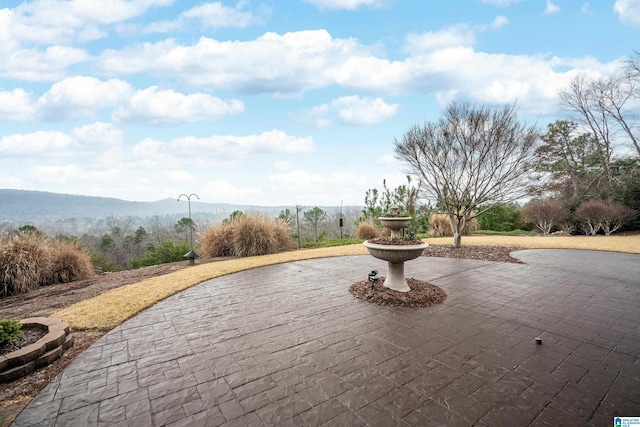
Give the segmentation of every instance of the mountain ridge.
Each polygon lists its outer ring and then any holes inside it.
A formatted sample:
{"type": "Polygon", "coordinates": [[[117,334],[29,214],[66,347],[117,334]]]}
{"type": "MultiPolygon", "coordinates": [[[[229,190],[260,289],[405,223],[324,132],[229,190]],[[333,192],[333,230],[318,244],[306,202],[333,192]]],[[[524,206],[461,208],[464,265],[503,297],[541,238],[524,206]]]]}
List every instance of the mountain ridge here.
{"type": "MultiPolygon", "coordinates": [[[[112,216],[125,217],[130,216],[145,217],[157,215],[174,215],[183,213],[187,217],[188,209],[187,200],[167,199],[150,202],[129,201],[121,199],[106,197],[78,195],[29,190],[0,189],[0,222],[5,221],[57,220],[75,218],[93,218],[98,219],[112,216]]],[[[281,207],[267,207],[220,203],[201,202],[197,200],[191,200],[191,213],[230,213],[236,210],[250,209],[272,211],[281,207]]]]}

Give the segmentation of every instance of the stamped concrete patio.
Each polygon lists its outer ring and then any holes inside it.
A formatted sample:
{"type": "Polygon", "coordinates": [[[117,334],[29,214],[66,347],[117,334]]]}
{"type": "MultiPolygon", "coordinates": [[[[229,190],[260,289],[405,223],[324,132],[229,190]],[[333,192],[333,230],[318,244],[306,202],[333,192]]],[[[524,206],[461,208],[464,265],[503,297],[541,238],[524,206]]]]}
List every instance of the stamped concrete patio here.
{"type": "Polygon", "coordinates": [[[360,425],[467,426],[613,425],[613,415],[640,417],[640,255],[566,250],[527,250],[514,253],[525,265],[424,257],[406,264],[407,275],[442,286],[450,295],[444,304],[426,309],[383,308],[353,298],[346,288],[375,268],[385,272],[385,263],[368,256],[317,259],[259,268],[211,280],[169,298],[119,326],[82,354],[25,408],[15,421],[15,426],[170,425],[312,425],[356,426],[360,425]],[[536,345],[534,337],[542,337],[542,345],[536,345]]]}

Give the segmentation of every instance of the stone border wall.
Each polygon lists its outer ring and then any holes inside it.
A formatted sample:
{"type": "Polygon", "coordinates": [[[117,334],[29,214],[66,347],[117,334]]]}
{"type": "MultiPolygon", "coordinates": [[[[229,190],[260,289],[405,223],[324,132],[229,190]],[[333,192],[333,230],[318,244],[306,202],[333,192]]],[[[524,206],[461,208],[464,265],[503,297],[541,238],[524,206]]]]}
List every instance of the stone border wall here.
{"type": "Polygon", "coordinates": [[[60,357],[64,351],[73,345],[73,338],[69,331],[69,325],[61,320],[56,318],[35,317],[20,320],[23,327],[40,328],[48,332],[47,334],[34,343],[13,352],[4,355],[0,355],[0,383],[13,381],[26,375],[43,366],[48,365],[60,357]]]}

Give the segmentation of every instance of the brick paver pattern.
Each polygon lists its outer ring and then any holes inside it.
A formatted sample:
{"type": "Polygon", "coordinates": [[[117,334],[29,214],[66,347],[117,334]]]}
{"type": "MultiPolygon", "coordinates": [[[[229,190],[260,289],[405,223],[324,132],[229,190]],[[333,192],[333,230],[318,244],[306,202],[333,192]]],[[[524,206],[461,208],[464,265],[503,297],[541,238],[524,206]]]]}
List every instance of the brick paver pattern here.
{"type": "Polygon", "coordinates": [[[349,284],[365,279],[371,269],[386,270],[385,263],[368,256],[329,258],[263,267],[210,280],[167,299],[117,327],[79,356],[26,407],[14,422],[14,426],[83,426],[106,425],[153,426],[279,425],[374,426],[413,425],[479,426],[612,425],[614,416],[640,416],[640,255],[568,250],[526,250],[512,254],[526,263],[521,265],[468,260],[422,257],[406,264],[406,275],[440,285],[449,294],[445,304],[421,309],[380,307],[354,298],[348,291],[349,284]],[[536,345],[535,337],[542,337],[542,345],[536,345]]]}

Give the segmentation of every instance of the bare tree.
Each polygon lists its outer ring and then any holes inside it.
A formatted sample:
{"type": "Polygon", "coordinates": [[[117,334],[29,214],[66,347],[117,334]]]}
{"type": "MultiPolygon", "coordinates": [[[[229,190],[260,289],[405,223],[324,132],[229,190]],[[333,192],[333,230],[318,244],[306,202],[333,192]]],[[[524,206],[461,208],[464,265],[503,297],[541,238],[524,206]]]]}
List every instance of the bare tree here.
{"type": "Polygon", "coordinates": [[[606,203],[600,200],[592,200],[583,203],[576,209],[574,214],[575,218],[582,222],[583,231],[588,235],[596,235],[599,230],[601,229],[606,211],[606,203]]]}
{"type": "Polygon", "coordinates": [[[163,216],[155,215],[149,220],[147,227],[146,227],[150,234],[152,240],[154,244],[159,244],[164,241],[170,239],[174,237],[174,233],[173,222],[171,218],[167,216],[161,217],[163,216]]]}
{"type": "Polygon", "coordinates": [[[611,166],[612,150],[612,120],[601,107],[602,102],[599,97],[598,93],[602,91],[602,83],[590,80],[583,74],[575,77],[570,83],[568,88],[560,91],[559,95],[561,104],[577,113],[580,119],[580,122],[588,128],[595,139],[599,156],[603,163],[603,168],[607,183],[611,184],[613,181],[611,166]]]}
{"type": "Polygon", "coordinates": [[[552,200],[533,200],[523,207],[521,213],[523,218],[527,219],[533,222],[540,231],[545,235],[549,235],[554,226],[561,224],[564,220],[568,218],[570,214],[568,210],[558,203],[552,200]]]}
{"type": "Polygon", "coordinates": [[[617,139],[625,140],[640,156],[640,124],[637,120],[637,105],[636,100],[640,99],[640,52],[636,52],[628,58],[617,72],[604,78],[596,79],[589,79],[583,74],[574,78],[567,89],[560,91],[559,96],[562,104],[578,114],[582,121],[590,130],[599,143],[600,153],[603,159],[608,160],[604,166],[610,183],[612,178],[610,162],[611,158],[611,149],[613,141],[617,139]]]}
{"type": "Polygon", "coordinates": [[[514,201],[524,196],[530,183],[527,167],[533,159],[533,155],[539,134],[535,127],[520,123],[517,118],[515,104],[497,108],[482,106],[473,106],[467,103],[452,103],[447,109],[444,117],[437,122],[427,122],[422,126],[416,125],[404,134],[402,141],[394,140],[396,157],[408,165],[409,172],[419,177],[426,193],[435,199],[448,216],[454,238],[453,245],[460,248],[462,232],[467,222],[494,206],[514,201]]]}
{"type": "Polygon", "coordinates": [[[622,204],[613,202],[605,202],[605,209],[602,216],[602,228],[607,236],[616,231],[629,220],[635,217],[636,213],[634,210],[622,204]]]}

